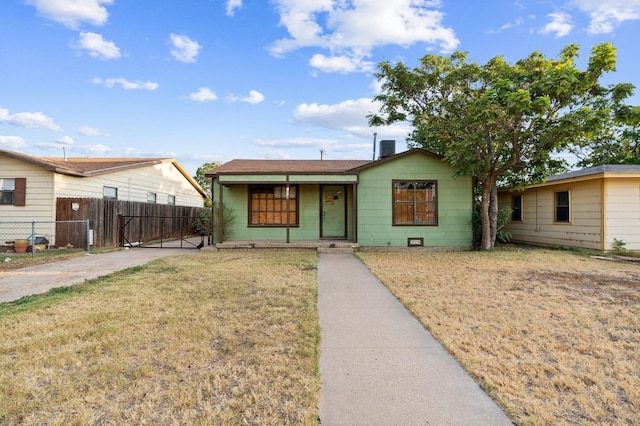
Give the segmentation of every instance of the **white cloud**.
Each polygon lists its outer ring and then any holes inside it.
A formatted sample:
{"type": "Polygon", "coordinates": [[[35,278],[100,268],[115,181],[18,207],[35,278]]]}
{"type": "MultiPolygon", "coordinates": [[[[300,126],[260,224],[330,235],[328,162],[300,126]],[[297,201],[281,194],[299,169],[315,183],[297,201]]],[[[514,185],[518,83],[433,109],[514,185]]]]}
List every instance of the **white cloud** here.
{"type": "Polygon", "coordinates": [[[77,29],[81,23],[88,23],[92,25],[103,25],[108,21],[109,14],[103,5],[111,5],[114,0],[27,0],[27,4],[34,5],[38,13],[44,17],[62,24],[73,29],[77,29]]]}
{"type": "Polygon", "coordinates": [[[362,98],[355,100],[349,100],[336,104],[331,105],[314,103],[298,105],[293,112],[293,116],[296,121],[303,124],[308,124],[346,131],[361,135],[367,135],[373,132],[368,125],[367,115],[378,111],[378,106],[371,98],[362,98]]]}
{"type": "Polygon", "coordinates": [[[99,129],[88,126],[79,126],[77,130],[78,133],[84,136],[90,137],[105,136],[110,136],[110,134],[101,132],[99,129]]]}
{"type": "Polygon", "coordinates": [[[102,35],[90,32],[80,32],[80,38],[77,42],[71,43],[73,48],[87,50],[89,55],[95,58],[106,60],[117,59],[121,57],[120,50],[114,43],[103,39],[102,35]]]}
{"type": "Polygon", "coordinates": [[[72,145],[74,144],[74,140],[71,137],[67,136],[63,136],[63,137],[56,139],[56,143],[63,145],[72,145]]]}
{"type": "Polygon", "coordinates": [[[255,90],[250,90],[249,95],[244,97],[242,97],[232,94],[228,95],[226,99],[230,102],[243,102],[253,104],[257,104],[263,102],[265,98],[265,96],[259,92],[255,90]]]}
{"type": "Polygon", "coordinates": [[[249,95],[249,96],[241,98],[240,101],[252,104],[257,104],[263,102],[265,98],[265,96],[261,93],[255,90],[250,90],[249,95]]]}
{"type": "Polygon", "coordinates": [[[197,91],[188,95],[188,98],[194,101],[201,102],[205,102],[214,101],[218,99],[217,95],[210,89],[206,87],[200,87],[197,91]]]}
{"type": "Polygon", "coordinates": [[[591,19],[588,32],[592,34],[604,34],[613,32],[615,28],[625,21],[632,20],[640,20],[640,0],[573,0],[572,4],[582,11],[588,13],[591,19]]]}
{"type": "Polygon", "coordinates": [[[175,34],[171,33],[170,36],[172,46],[171,51],[172,56],[179,61],[187,63],[194,63],[201,47],[196,41],[190,39],[188,36],[175,34]]]}
{"type": "Polygon", "coordinates": [[[243,3],[242,0],[227,0],[226,9],[226,15],[229,16],[234,16],[235,12],[236,9],[241,8],[243,3]]]}
{"type": "Polygon", "coordinates": [[[17,126],[28,128],[45,128],[56,131],[60,130],[60,126],[55,123],[52,118],[45,115],[41,112],[24,112],[13,114],[9,114],[9,109],[0,108],[0,123],[5,122],[17,126]]]}
{"type": "Polygon", "coordinates": [[[288,52],[305,47],[318,47],[329,50],[330,56],[316,56],[312,61],[312,66],[320,66],[323,71],[338,71],[343,72],[368,71],[368,66],[354,66],[354,64],[366,65],[362,58],[369,57],[372,48],[389,44],[408,46],[420,42],[438,45],[442,52],[451,52],[457,48],[459,41],[452,29],[442,25],[444,14],[438,10],[441,2],[424,0],[363,0],[355,2],[320,0],[276,0],[277,9],[280,14],[280,24],[287,29],[290,37],[276,40],[270,48],[271,55],[282,56],[288,52]]]}
{"type": "Polygon", "coordinates": [[[23,149],[27,147],[27,143],[23,138],[16,136],[4,136],[0,135],[0,146],[5,146],[12,150],[16,150],[23,149]]]}
{"type": "Polygon", "coordinates": [[[404,140],[411,131],[411,127],[406,122],[377,128],[368,126],[368,115],[379,111],[380,104],[369,98],[361,98],[356,100],[348,100],[334,105],[312,103],[298,105],[293,112],[293,117],[296,123],[316,126],[336,130],[345,131],[355,137],[368,138],[375,132],[387,138],[396,138],[404,140]]]}
{"type": "Polygon", "coordinates": [[[497,30],[492,29],[487,31],[490,34],[495,34],[514,28],[516,28],[522,25],[525,21],[525,19],[521,17],[517,17],[513,22],[511,22],[504,24],[497,30]]]}
{"type": "Polygon", "coordinates": [[[123,89],[128,90],[155,90],[159,87],[158,83],[148,81],[144,82],[138,80],[134,81],[130,81],[123,78],[109,78],[105,79],[99,78],[95,78],[91,81],[95,84],[98,84],[110,88],[116,85],[121,85],[123,89]]]}
{"type": "Polygon", "coordinates": [[[373,62],[363,61],[363,58],[357,58],[353,56],[347,56],[343,55],[328,57],[321,54],[316,54],[311,58],[309,62],[311,66],[325,72],[339,72],[343,73],[358,72],[367,72],[373,70],[375,65],[373,62]]]}
{"type": "Polygon", "coordinates": [[[552,33],[555,34],[555,38],[559,38],[568,35],[572,31],[573,27],[572,20],[570,15],[566,13],[559,12],[557,13],[553,13],[546,15],[551,21],[541,29],[540,28],[539,33],[546,34],[552,33]]]}

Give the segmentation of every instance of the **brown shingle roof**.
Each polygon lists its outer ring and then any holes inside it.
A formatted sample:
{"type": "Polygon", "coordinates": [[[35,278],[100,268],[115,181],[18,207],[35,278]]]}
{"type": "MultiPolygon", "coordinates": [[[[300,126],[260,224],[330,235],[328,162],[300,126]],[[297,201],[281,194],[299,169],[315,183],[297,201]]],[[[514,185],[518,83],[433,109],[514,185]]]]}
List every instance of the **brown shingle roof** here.
{"type": "Polygon", "coordinates": [[[236,159],[228,162],[214,169],[210,170],[205,175],[212,176],[219,174],[314,174],[339,173],[344,173],[369,163],[369,160],[250,160],[236,159]]]}

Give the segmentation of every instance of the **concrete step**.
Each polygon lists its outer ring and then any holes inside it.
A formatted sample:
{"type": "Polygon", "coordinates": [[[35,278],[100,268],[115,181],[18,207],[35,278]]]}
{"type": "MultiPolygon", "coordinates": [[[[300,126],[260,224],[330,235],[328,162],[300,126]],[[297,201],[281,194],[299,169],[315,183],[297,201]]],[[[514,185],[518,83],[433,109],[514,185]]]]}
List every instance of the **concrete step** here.
{"type": "Polygon", "coordinates": [[[351,253],[355,252],[353,247],[342,246],[340,247],[319,247],[317,248],[317,252],[322,253],[351,253]]]}

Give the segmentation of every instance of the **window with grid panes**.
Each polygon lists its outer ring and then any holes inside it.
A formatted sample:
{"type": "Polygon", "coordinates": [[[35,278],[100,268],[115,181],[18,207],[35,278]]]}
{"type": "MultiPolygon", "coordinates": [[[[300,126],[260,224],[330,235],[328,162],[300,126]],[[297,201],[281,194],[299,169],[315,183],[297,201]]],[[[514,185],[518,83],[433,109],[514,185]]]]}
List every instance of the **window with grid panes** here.
{"type": "Polygon", "coordinates": [[[393,181],[393,225],[437,225],[438,221],[437,212],[437,185],[436,181],[393,181]]]}
{"type": "Polygon", "coordinates": [[[298,199],[297,195],[298,189],[296,185],[289,186],[289,195],[287,200],[287,186],[263,185],[251,185],[249,193],[249,226],[287,226],[287,213],[288,215],[288,226],[298,226],[298,199]]]}

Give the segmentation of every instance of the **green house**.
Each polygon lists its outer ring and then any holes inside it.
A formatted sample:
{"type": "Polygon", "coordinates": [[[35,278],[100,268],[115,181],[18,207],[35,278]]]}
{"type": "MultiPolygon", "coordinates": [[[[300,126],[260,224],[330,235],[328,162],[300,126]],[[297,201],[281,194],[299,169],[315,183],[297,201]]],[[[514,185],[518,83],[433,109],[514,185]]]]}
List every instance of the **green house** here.
{"type": "Polygon", "coordinates": [[[294,243],[345,242],[360,247],[398,247],[467,248],[472,245],[472,180],[468,177],[454,177],[454,170],[442,161],[442,157],[422,149],[412,149],[377,161],[357,160],[233,160],[207,172],[206,176],[212,179],[213,199],[219,205],[231,210],[234,218],[223,244],[237,244],[294,243]]]}

